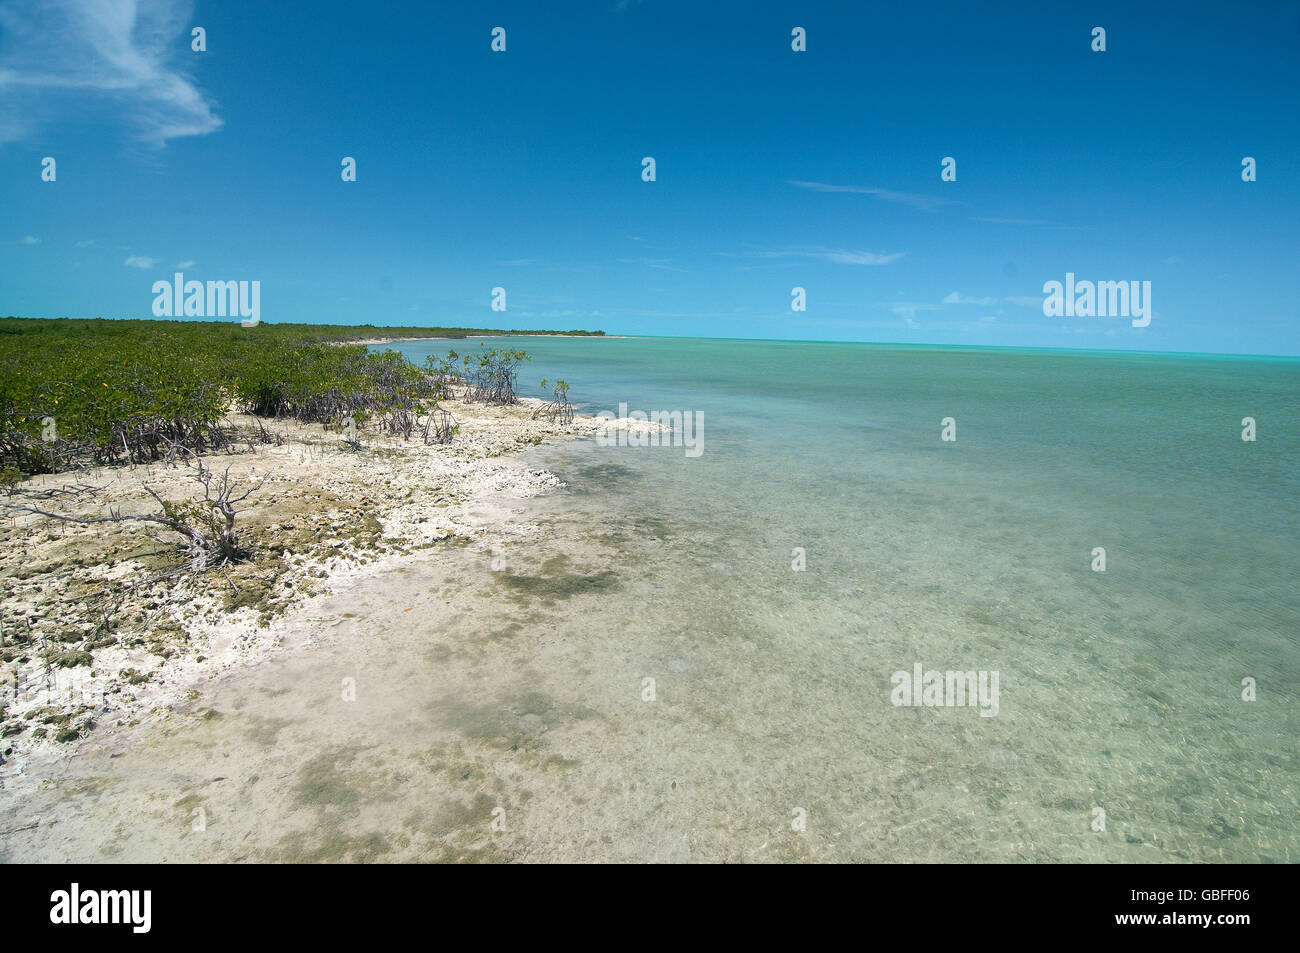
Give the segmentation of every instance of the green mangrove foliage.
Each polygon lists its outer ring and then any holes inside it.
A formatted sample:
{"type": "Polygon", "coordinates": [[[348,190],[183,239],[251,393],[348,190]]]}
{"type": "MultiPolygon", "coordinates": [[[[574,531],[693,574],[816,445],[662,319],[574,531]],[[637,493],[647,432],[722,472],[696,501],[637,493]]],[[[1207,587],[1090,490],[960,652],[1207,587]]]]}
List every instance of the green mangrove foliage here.
{"type": "Polygon", "coordinates": [[[466,403],[476,402],[499,405],[508,405],[518,403],[516,388],[518,371],[523,362],[531,358],[525,351],[503,348],[488,348],[481,344],[479,351],[464,355],[462,376],[466,386],[464,397],[466,403]]]}
{"type": "Polygon", "coordinates": [[[548,418],[551,423],[560,423],[566,426],[572,422],[574,409],[568,398],[569,384],[561,379],[553,382],[544,379],[539,383],[543,391],[550,387],[554,399],[537,408],[533,415],[534,419],[544,416],[548,418]]]}
{"type": "Polygon", "coordinates": [[[456,424],[438,405],[453,382],[465,385],[465,399],[499,404],[514,403],[517,367],[528,357],[523,351],[482,347],[461,359],[459,372],[454,351],[444,360],[416,367],[394,351],[374,352],[346,341],[391,334],[407,336],[464,336],[466,329],[408,329],[260,324],[249,329],[232,322],[7,319],[0,319],[0,475],[10,484],[22,473],[53,472],[76,466],[159,460],[183,451],[199,453],[232,449],[236,443],[274,439],[263,430],[257,434],[238,433],[226,420],[232,408],[264,418],[287,418],[336,426],[375,427],[410,438],[419,432],[428,443],[450,441],[456,424]]]}

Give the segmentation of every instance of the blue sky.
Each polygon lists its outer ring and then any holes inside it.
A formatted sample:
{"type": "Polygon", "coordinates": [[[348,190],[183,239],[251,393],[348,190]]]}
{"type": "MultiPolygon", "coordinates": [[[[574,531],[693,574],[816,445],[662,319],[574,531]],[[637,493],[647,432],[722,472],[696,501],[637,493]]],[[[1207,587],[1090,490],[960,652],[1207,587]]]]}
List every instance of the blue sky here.
{"type": "Polygon", "coordinates": [[[558,4],[289,4],[1,0],[0,14],[0,315],[151,317],[152,283],[182,268],[190,280],[260,280],[263,321],[604,329],[609,333],[1299,354],[1300,4],[936,4],[585,2],[558,4]],[[1078,279],[1151,281],[1154,318],[1144,329],[1123,318],[1043,316],[1044,281],[1078,279]],[[357,182],[340,181],[341,157],[357,158],[357,182]],[[807,28],[807,52],[790,50],[792,27],[807,28]],[[807,289],[807,312],[790,311],[792,287],[807,289]],[[657,182],[641,181],[641,157],[656,158],[657,182]],[[940,181],[942,157],[957,159],[957,181],[940,181]],[[191,51],[191,27],[207,30],[207,52],[191,51]],[[42,157],[57,159],[57,181],[41,182],[42,157]],[[1256,158],[1258,181],[1241,181],[1242,157],[1256,158]],[[507,312],[489,309],[494,286],[507,289],[507,312]],[[494,26],[506,28],[507,52],[490,51],[494,26]],[[1106,28],[1107,52],[1091,51],[1093,26],[1106,28]]]}

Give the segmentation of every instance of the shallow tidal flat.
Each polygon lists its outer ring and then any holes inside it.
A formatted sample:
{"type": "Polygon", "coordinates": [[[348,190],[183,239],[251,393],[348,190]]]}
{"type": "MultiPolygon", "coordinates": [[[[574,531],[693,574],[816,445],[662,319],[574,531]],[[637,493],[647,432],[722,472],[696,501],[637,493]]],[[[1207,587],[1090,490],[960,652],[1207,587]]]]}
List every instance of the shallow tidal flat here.
{"type": "MultiPolygon", "coordinates": [[[[91,736],[91,743],[29,772],[0,808],[3,859],[173,860],[1295,862],[1300,856],[1295,571],[1297,440],[1284,422],[1299,379],[1295,362],[727,342],[530,341],[534,375],[579,379],[584,412],[631,407],[704,412],[705,452],[693,460],[677,448],[604,447],[589,439],[545,441],[499,460],[513,472],[554,474],[529,497],[511,486],[459,501],[456,520],[471,543],[405,548],[330,575],[329,585],[268,623],[272,649],[201,683],[202,695],[166,716],[91,736]],[[1000,673],[997,716],[968,707],[901,707],[891,703],[891,674],[914,666],[1000,673]],[[1244,446],[1237,421],[1250,411],[1270,442],[1244,446]],[[940,420],[956,417],[957,441],[940,442],[940,420]],[[1107,547],[1107,572],[1090,570],[1093,547],[1107,547]],[[1257,701],[1241,699],[1244,676],[1258,681],[1257,701]],[[792,571],[792,548],[806,550],[806,568],[792,571]]],[[[413,527],[428,505],[393,522],[413,527]]]]}
{"type": "MultiPolygon", "coordinates": [[[[517,501],[557,484],[554,475],[523,466],[516,451],[553,436],[572,437],[592,429],[581,417],[566,427],[531,418],[535,402],[504,408],[449,402],[462,428],[451,446],[431,446],[360,432],[360,448],[350,450],[338,434],[282,420],[272,425],[277,441],[205,458],[205,467],[255,491],[238,507],[237,530],[256,558],[195,576],[162,529],[145,523],[75,524],[27,514],[6,520],[0,545],[3,626],[0,768],[0,832],[22,829],[0,841],[1,854],[29,832],[46,833],[55,817],[29,811],[42,790],[59,791],[69,767],[139,731],[168,733],[179,725],[216,722],[223,714],[207,703],[209,687],[225,678],[238,680],[264,661],[292,651],[282,635],[305,610],[308,616],[307,645],[319,636],[311,627],[341,623],[310,614],[310,604],[385,559],[443,548],[462,556],[488,550],[504,532],[528,533],[526,525],[504,526],[517,501]]],[[[29,479],[22,488],[38,507],[78,518],[157,510],[145,487],[174,502],[202,495],[191,460],[171,465],[105,468],[29,479]]],[[[249,428],[253,421],[235,415],[231,422],[249,428]]]]}

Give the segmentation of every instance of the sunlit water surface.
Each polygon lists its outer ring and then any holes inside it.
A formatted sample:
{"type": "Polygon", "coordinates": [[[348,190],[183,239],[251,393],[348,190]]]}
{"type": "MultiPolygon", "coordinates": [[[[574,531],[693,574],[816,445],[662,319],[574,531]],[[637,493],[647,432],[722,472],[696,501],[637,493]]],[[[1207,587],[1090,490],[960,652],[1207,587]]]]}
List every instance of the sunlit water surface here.
{"type": "MultiPolygon", "coordinates": [[[[525,393],[537,395],[540,378],[566,378],[579,409],[701,412],[704,453],[692,458],[679,447],[599,447],[593,440],[548,442],[526,458],[561,475],[568,487],[518,506],[511,519],[543,528],[496,549],[427,553],[358,581],[297,633],[314,647],[218,684],[206,700],[222,717],[155,734],[117,759],[89,758],[57,796],[95,820],[13,845],[14,858],[489,860],[1295,861],[1300,858],[1297,700],[1300,672],[1297,527],[1300,361],[1267,359],[687,340],[526,338],[525,393]],[[998,673],[997,715],[982,717],[979,708],[893,705],[891,674],[922,668],[998,673]],[[358,701],[335,703],[340,672],[357,672],[358,701]],[[202,803],[211,820],[203,834],[192,830],[191,810],[202,803]],[[1258,440],[1241,440],[1245,416],[1256,418],[1258,440]],[[957,439],[941,441],[941,420],[952,417],[957,439]],[[1106,571],[1093,572],[1095,548],[1105,548],[1106,571]],[[1245,678],[1257,685],[1256,701],[1242,700],[1245,678]]],[[[449,343],[401,344],[417,363],[449,343]]]]}

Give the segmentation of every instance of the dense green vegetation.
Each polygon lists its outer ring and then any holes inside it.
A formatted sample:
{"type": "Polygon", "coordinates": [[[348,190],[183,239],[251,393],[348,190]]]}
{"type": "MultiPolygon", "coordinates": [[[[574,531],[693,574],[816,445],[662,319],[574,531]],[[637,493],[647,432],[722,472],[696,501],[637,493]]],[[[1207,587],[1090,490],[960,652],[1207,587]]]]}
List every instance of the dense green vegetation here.
{"type": "MultiPolygon", "coordinates": [[[[259,327],[272,330],[279,341],[303,343],[358,340],[378,338],[442,338],[459,339],[469,337],[517,336],[605,336],[604,330],[540,330],[383,326],[367,324],[352,326],[283,323],[271,324],[264,322],[259,327]]],[[[238,321],[187,321],[19,318],[11,316],[0,320],[0,334],[36,332],[62,334],[85,327],[113,326],[120,329],[163,324],[177,324],[190,328],[232,324],[238,326],[238,321]]]]}
{"type": "MultiPolygon", "coordinates": [[[[466,337],[467,329],[402,329],[168,321],[39,320],[0,319],[0,507],[6,543],[0,550],[6,597],[0,600],[0,677],[52,692],[59,669],[97,667],[98,699],[45,706],[7,719],[0,703],[0,737],[23,733],[73,743],[93,727],[92,706],[103,711],[112,695],[149,679],[135,668],[113,669],[95,654],[100,648],[147,649],[166,659],[193,649],[181,609],[198,594],[218,598],[225,609],[255,608],[263,623],[329,575],[315,560],[342,558],[364,562],[401,544],[385,535],[380,496],[364,484],[351,495],[329,485],[328,474],[300,468],[292,484],[255,477],[272,459],[233,461],[221,452],[284,440],[287,427],[263,424],[279,417],[326,425],[342,442],[331,449],[350,458],[367,430],[432,444],[452,442],[459,428],[443,400],[505,404],[517,403],[517,372],[529,356],[522,350],[478,342],[415,366],[393,350],[371,350],[357,340],[399,336],[466,337]],[[104,473],[25,481],[28,474],[159,460],[178,464],[145,468],[132,499],[131,480],[104,473]]],[[[390,472],[391,440],[372,454],[348,460],[359,474],[390,472]]],[[[313,429],[298,449],[328,448],[313,429]]]]}
{"type": "Polygon", "coordinates": [[[516,350],[480,347],[454,366],[455,357],[419,369],[394,351],[374,352],[349,340],[391,336],[461,337],[490,332],[466,329],[427,329],[260,324],[248,329],[233,321],[213,322],[7,319],[0,319],[0,463],[10,483],[22,473],[55,471],[82,464],[156,460],[182,448],[198,453],[229,448],[239,437],[225,421],[232,404],[245,413],[340,425],[346,419],[410,436],[418,425],[451,439],[445,415],[434,423],[418,424],[419,417],[432,418],[449,382],[460,377],[469,384],[469,398],[493,402],[513,402],[515,370],[528,355],[516,350]]]}

